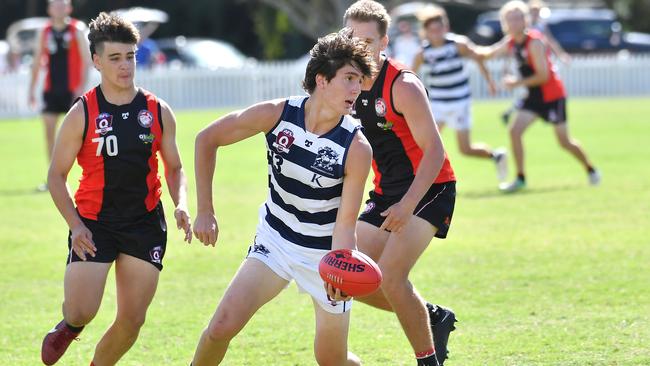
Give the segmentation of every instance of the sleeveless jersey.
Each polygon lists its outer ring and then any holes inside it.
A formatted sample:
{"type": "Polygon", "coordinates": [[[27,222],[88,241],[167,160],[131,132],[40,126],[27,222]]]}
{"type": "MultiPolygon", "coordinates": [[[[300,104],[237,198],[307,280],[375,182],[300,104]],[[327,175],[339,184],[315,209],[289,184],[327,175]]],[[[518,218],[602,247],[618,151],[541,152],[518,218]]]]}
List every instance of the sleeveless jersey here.
{"type": "Polygon", "coordinates": [[[533,39],[538,39],[545,43],[545,61],[547,65],[549,76],[547,81],[541,85],[533,87],[528,87],[528,98],[538,100],[545,103],[554,101],[565,97],[566,93],[562,82],[557,75],[555,66],[552,62],[550,55],[550,49],[546,44],[543,34],[533,29],[529,29],[525,39],[521,44],[516,43],[512,39],[508,45],[513,52],[517,62],[519,71],[522,77],[525,78],[534,74],[534,65],[531,57],[530,48],[530,44],[533,39]]]}
{"type": "Polygon", "coordinates": [[[444,46],[435,47],[428,43],[423,49],[423,81],[427,89],[429,95],[429,99],[433,101],[448,102],[465,100],[469,99],[471,94],[469,82],[469,73],[466,67],[464,58],[460,56],[453,36],[447,35],[444,46]]]}
{"type": "MultiPolygon", "coordinates": [[[[374,192],[389,196],[402,196],[407,192],[414,178],[421,160],[423,153],[415,141],[403,115],[394,110],[393,102],[392,87],[395,81],[402,72],[408,72],[403,65],[397,63],[390,59],[386,59],[376,80],[370,90],[361,92],[355,103],[354,117],[360,119],[364,129],[364,133],[370,143],[373,150],[373,157],[372,166],[374,174],[374,192]]],[[[445,151],[445,159],[439,174],[432,183],[440,183],[455,181],[454,173],[445,151]]]]}
{"type": "Polygon", "coordinates": [[[41,48],[43,58],[43,62],[47,67],[44,89],[45,92],[73,92],[80,86],[83,70],[81,52],[77,39],[78,26],[78,20],[72,19],[63,31],[58,31],[53,28],[51,23],[48,22],[43,32],[41,48]]]}
{"type": "Polygon", "coordinates": [[[269,193],[265,204],[260,207],[259,229],[273,229],[285,240],[300,246],[325,250],[331,249],[332,236],[342,192],[345,162],[348,150],[356,133],[362,126],[350,116],[343,116],[338,124],[328,132],[319,136],[305,130],[305,111],[304,107],[308,97],[289,97],[286,102],[281,116],[278,122],[266,135],[269,193]]]}
{"type": "Polygon", "coordinates": [[[79,188],[74,196],[79,214],[88,219],[103,221],[114,221],[131,220],[142,216],[156,207],[161,196],[161,184],[158,172],[158,162],[157,153],[160,149],[163,129],[160,104],[155,96],[147,91],[140,89],[131,103],[118,106],[107,102],[99,85],[80,98],[83,103],[85,115],[85,127],[83,135],[83,144],[76,158],[83,171],[79,188]]]}

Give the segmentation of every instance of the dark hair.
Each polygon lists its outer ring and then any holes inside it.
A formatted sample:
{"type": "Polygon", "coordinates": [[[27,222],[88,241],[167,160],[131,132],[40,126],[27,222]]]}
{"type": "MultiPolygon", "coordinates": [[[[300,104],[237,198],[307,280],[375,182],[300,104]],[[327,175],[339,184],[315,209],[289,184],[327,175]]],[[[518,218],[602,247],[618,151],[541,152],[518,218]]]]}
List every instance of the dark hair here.
{"type": "Polygon", "coordinates": [[[323,75],[329,81],[334,78],[338,70],[347,65],[351,65],[357,69],[366,77],[370,77],[376,70],[376,66],[371,53],[368,49],[365,42],[357,38],[352,37],[352,30],[349,28],[344,28],[337,33],[331,33],[319,39],[310,52],[311,57],[308,63],[305,73],[305,77],[302,83],[303,89],[310,94],[316,89],[316,75],[323,75]]]}
{"type": "Polygon", "coordinates": [[[382,37],[386,35],[391,19],[385,7],[381,4],[375,1],[369,0],[360,0],[351,5],[346,11],[344,15],[344,25],[349,20],[355,20],[363,22],[369,22],[373,21],[377,23],[380,36],[382,37]]]}
{"type": "Polygon", "coordinates": [[[123,19],[116,15],[102,12],[90,22],[88,38],[90,46],[91,55],[102,51],[104,42],[115,42],[129,44],[137,44],[140,39],[138,30],[132,23],[123,19]]]}

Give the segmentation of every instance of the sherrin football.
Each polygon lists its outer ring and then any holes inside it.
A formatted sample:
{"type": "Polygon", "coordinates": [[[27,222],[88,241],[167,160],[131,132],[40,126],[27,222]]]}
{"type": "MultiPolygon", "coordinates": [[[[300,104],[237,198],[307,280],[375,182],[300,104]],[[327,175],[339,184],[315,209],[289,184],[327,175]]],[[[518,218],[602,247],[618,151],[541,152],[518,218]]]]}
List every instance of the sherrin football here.
{"type": "Polygon", "coordinates": [[[371,258],[359,251],[347,249],[337,249],[329,252],[322,258],[319,264],[319,272],[322,279],[349,296],[362,296],[370,294],[376,291],[380,286],[382,279],[382,275],[378,266],[371,258]]]}

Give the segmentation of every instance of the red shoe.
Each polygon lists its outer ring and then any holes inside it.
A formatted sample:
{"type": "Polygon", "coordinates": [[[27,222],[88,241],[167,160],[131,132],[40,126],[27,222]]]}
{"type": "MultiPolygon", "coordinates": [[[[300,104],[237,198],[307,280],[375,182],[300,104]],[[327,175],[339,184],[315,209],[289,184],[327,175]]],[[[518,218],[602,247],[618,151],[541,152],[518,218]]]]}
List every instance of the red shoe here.
{"type": "Polygon", "coordinates": [[[41,356],[42,360],[45,365],[53,365],[60,359],[67,349],[72,341],[76,339],[80,332],[74,332],[68,328],[64,320],[62,320],[44,337],[42,345],[41,356]]]}

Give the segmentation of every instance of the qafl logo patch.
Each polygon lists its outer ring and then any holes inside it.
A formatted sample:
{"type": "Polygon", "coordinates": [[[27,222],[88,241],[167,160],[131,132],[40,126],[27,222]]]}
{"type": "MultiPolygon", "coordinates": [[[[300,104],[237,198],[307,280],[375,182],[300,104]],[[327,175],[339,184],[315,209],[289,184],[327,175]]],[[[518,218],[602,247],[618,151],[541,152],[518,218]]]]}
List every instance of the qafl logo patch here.
{"type": "Polygon", "coordinates": [[[103,113],[99,114],[95,121],[96,128],[95,133],[97,133],[103,135],[113,130],[112,127],[112,122],[113,116],[107,113],[103,113]]]}
{"type": "Polygon", "coordinates": [[[375,101],[375,111],[377,116],[380,117],[384,117],[386,114],[387,109],[385,101],[381,98],[377,98],[375,101]]]}
{"type": "Polygon", "coordinates": [[[281,131],[278,134],[275,141],[272,145],[278,152],[284,153],[288,153],[290,148],[295,140],[294,133],[289,129],[286,128],[281,131]]]}
{"type": "Polygon", "coordinates": [[[140,125],[145,128],[149,128],[152,126],[153,122],[153,115],[150,111],[145,109],[146,110],[142,110],[138,113],[138,117],[137,120],[140,125]]]}

